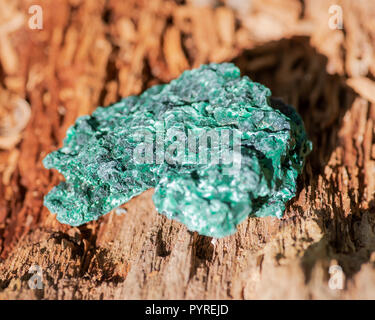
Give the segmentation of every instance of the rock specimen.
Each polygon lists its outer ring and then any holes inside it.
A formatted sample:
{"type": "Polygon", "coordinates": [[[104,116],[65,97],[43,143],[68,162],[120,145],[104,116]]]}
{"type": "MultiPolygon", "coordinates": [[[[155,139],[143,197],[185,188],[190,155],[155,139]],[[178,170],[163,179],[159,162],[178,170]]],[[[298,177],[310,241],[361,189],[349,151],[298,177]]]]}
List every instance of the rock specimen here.
{"type": "Polygon", "coordinates": [[[280,102],[270,102],[271,90],[245,77],[240,77],[240,70],[231,63],[203,65],[198,69],[185,72],[177,79],[165,85],[154,86],[138,96],[128,97],[106,108],[98,107],[92,115],[80,117],[68,131],[62,148],[48,155],[43,161],[46,168],[55,168],[65,176],[66,180],[53,189],[45,198],[45,204],[51,212],[57,213],[57,219],[61,222],[76,226],[94,220],[150,188],[155,188],[153,199],[157,211],[183,223],[190,229],[206,236],[221,237],[235,233],[237,225],[250,215],[259,217],[270,216],[282,217],[286,202],[295,195],[297,177],[303,167],[305,157],[311,149],[311,142],[307,139],[302,120],[293,108],[280,102]]]}

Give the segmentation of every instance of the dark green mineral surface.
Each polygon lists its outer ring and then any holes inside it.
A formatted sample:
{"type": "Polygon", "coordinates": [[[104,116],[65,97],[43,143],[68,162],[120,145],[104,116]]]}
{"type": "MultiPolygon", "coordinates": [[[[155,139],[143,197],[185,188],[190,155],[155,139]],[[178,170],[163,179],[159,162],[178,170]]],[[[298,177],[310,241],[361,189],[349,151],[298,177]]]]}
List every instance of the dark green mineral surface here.
{"type": "Polygon", "coordinates": [[[68,131],[62,148],[48,155],[43,161],[46,168],[55,168],[65,176],[66,181],[53,188],[45,198],[45,204],[51,212],[57,213],[57,218],[60,222],[76,226],[95,219],[128,201],[133,197],[150,188],[155,188],[153,200],[157,210],[168,217],[184,223],[188,229],[208,236],[221,237],[235,233],[238,224],[250,215],[260,217],[271,216],[282,217],[286,202],[295,195],[297,177],[303,167],[305,157],[311,149],[311,142],[307,139],[302,120],[293,108],[270,98],[271,93],[269,89],[245,76],[241,78],[239,69],[231,63],[204,65],[197,69],[185,72],[177,79],[165,85],[154,86],[138,96],[130,96],[106,108],[98,107],[92,115],[80,117],[68,131]]]}

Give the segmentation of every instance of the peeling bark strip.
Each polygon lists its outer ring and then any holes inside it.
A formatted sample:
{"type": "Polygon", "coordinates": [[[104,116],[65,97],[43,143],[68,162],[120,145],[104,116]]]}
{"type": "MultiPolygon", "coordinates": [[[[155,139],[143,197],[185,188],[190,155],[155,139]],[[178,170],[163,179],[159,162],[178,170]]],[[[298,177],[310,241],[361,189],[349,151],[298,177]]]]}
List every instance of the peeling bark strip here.
{"type": "Polygon", "coordinates": [[[34,30],[27,27],[29,2],[25,0],[5,0],[0,15],[0,138],[16,139],[12,132],[23,135],[15,147],[9,139],[10,150],[0,151],[0,299],[160,299],[221,299],[297,298],[302,299],[375,298],[375,220],[374,216],[375,164],[374,132],[375,110],[373,84],[375,75],[374,28],[375,3],[368,1],[284,0],[253,0],[250,7],[230,1],[214,8],[198,8],[189,1],[181,5],[173,1],[57,0],[43,2],[43,30],[34,30]],[[241,224],[236,234],[216,241],[188,232],[185,227],[158,214],[152,204],[150,190],[126,204],[127,214],[110,213],[98,221],[74,228],[59,224],[43,205],[43,197],[62,177],[44,169],[41,161],[47,153],[59,147],[67,129],[79,115],[90,113],[98,105],[106,105],[128,95],[139,93],[152,84],[169,81],[183,70],[206,62],[236,61],[243,73],[271,88],[274,95],[297,107],[315,148],[308,160],[299,184],[297,197],[290,202],[284,219],[248,219],[241,224]],[[31,113],[26,129],[9,126],[15,110],[8,100],[18,98],[30,103],[31,113]],[[329,7],[333,4],[342,6],[344,29],[328,29],[329,7]],[[43,287],[29,288],[42,279],[43,287]],[[8,135],[4,135],[4,118],[8,125],[8,135]]]}

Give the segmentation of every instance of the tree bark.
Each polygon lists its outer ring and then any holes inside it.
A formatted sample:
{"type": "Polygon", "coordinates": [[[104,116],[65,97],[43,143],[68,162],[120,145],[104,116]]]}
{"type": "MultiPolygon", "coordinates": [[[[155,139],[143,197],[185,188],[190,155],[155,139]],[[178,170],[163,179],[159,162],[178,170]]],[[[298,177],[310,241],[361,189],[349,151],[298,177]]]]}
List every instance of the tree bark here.
{"type": "MultiPolygon", "coordinates": [[[[287,0],[281,8],[276,1],[253,1],[253,9],[246,14],[228,6],[216,8],[197,8],[189,3],[180,5],[172,1],[127,2],[103,1],[88,2],[56,0],[43,4],[44,30],[32,30],[27,27],[29,1],[19,0],[14,8],[14,0],[6,2],[12,15],[1,20],[9,29],[18,23],[14,17],[22,16],[25,24],[0,37],[2,42],[0,56],[0,96],[7,97],[1,106],[20,97],[31,105],[31,116],[18,144],[0,152],[0,299],[326,299],[375,298],[375,218],[374,214],[375,166],[374,132],[375,110],[375,60],[373,18],[375,7],[368,1],[338,1],[344,10],[345,31],[327,29],[329,1],[307,1],[287,0]],[[295,106],[302,116],[314,148],[299,179],[297,196],[288,203],[284,218],[249,218],[239,225],[237,234],[221,239],[213,239],[188,231],[185,226],[157,213],[151,199],[152,189],[124,204],[127,213],[111,212],[98,220],[77,228],[60,224],[43,205],[43,196],[64,177],[43,168],[41,161],[47,153],[61,146],[66,130],[79,115],[90,113],[98,105],[106,105],[130,94],[136,94],[153,84],[169,81],[186,69],[211,61],[234,61],[243,73],[271,88],[274,95],[295,106]],[[42,289],[29,288],[35,272],[28,272],[34,264],[41,268],[42,289]],[[261,31],[254,22],[264,26],[261,31]]],[[[4,135],[9,146],[18,136],[4,135]]],[[[4,108],[8,115],[16,109],[4,108]]],[[[0,122],[7,118],[0,114],[0,122]]]]}

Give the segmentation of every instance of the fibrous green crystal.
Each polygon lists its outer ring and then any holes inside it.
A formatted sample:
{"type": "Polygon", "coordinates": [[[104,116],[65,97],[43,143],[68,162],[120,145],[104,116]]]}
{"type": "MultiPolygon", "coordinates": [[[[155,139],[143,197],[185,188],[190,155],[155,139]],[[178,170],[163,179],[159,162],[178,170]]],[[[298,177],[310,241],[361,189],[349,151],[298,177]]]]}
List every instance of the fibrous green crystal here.
{"type": "Polygon", "coordinates": [[[269,89],[245,76],[241,78],[239,69],[230,63],[204,65],[197,69],[185,72],[178,78],[165,85],[154,86],[138,96],[130,96],[106,108],[98,107],[91,116],[80,117],[68,131],[62,148],[48,155],[43,161],[46,168],[55,168],[65,176],[66,181],[53,188],[45,198],[45,204],[51,212],[57,213],[57,219],[61,222],[76,226],[96,219],[148,189],[154,187],[153,201],[158,212],[184,223],[189,229],[208,236],[221,237],[234,233],[238,224],[250,215],[259,217],[270,216],[282,217],[286,202],[295,195],[297,177],[303,167],[305,156],[311,149],[311,142],[307,139],[302,120],[292,107],[270,99],[271,93],[269,89]]]}

